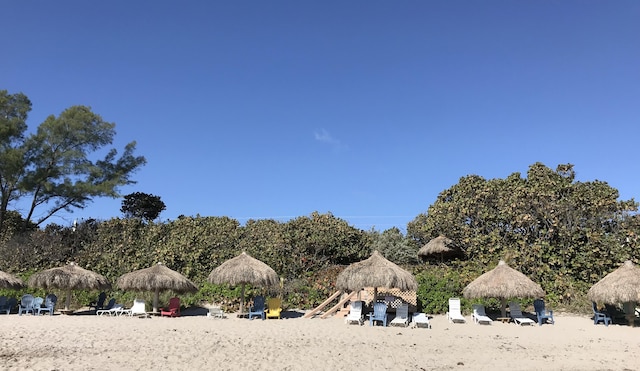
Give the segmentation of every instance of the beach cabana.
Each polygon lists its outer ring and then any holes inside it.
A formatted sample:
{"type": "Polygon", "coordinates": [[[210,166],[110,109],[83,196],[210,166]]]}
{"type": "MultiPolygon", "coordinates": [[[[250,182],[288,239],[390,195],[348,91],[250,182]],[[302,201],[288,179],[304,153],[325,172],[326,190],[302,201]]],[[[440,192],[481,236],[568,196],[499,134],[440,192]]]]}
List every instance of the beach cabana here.
{"type": "Polygon", "coordinates": [[[244,311],[244,296],[246,284],[262,286],[274,286],[278,284],[279,278],[277,274],[273,269],[263,262],[250,256],[246,252],[242,252],[241,254],[224,262],[210,273],[207,279],[209,283],[218,284],[228,284],[234,286],[241,285],[241,299],[240,314],[243,315],[244,311]]]}
{"type": "Polygon", "coordinates": [[[111,289],[111,285],[105,277],[92,271],[84,269],[72,262],[64,266],[48,269],[34,274],[29,278],[27,284],[32,287],[37,287],[45,289],[59,289],[66,290],[66,298],[64,311],[69,311],[72,290],[106,290],[111,289]]]}
{"type": "Polygon", "coordinates": [[[158,263],[151,267],[138,270],[127,273],[119,277],[116,284],[120,289],[127,290],[149,291],[154,293],[153,308],[153,313],[159,313],[158,308],[159,292],[169,290],[177,293],[196,292],[198,289],[196,285],[180,273],[169,268],[162,263],[158,263]]]}
{"type": "Polygon", "coordinates": [[[426,244],[420,248],[418,252],[418,256],[424,260],[427,260],[433,258],[440,260],[451,257],[459,256],[463,255],[462,249],[450,239],[446,237],[441,235],[431,240],[426,244]]]}
{"type": "Polygon", "coordinates": [[[503,318],[506,317],[506,310],[507,300],[511,298],[526,297],[540,297],[544,296],[544,292],[539,284],[534,282],[522,273],[508,266],[504,261],[500,260],[497,266],[493,269],[481,275],[466,286],[463,290],[464,297],[469,299],[480,298],[499,298],[501,301],[501,314],[503,318]]]}
{"type": "Polygon", "coordinates": [[[0,271],[0,288],[17,290],[22,288],[24,287],[24,283],[21,279],[10,274],[2,271],[0,271]]]}
{"type": "Polygon", "coordinates": [[[336,287],[341,290],[352,291],[356,291],[366,287],[374,287],[374,302],[376,301],[377,295],[377,290],[379,287],[390,288],[396,288],[405,291],[413,291],[417,289],[417,282],[414,276],[409,272],[383,257],[378,251],[374,251],[372,255],[367,259],[350,265],[339,274],[336,281],[336,287]]]}
{"type": "Polygon", "coordinates": [[[640,269],[629,260],[620,267],[607,275],[589,289],[587,296],[591,301],[607,304],[614,304],[623,303],[628,322],[631,326],[635,326],[635,304],[640,301],[640,269]]]}

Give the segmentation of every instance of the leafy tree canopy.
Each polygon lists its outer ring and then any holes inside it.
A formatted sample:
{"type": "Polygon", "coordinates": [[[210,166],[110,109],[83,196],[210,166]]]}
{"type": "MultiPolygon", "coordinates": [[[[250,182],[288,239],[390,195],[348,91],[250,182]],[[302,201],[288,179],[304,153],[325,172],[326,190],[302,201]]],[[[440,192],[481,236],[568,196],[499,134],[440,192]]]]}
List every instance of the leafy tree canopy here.
{"type": "Polygon", "coordinates": [[[157,196],[140,192],[135,192],[124,196],[124,197],[120,211],[124,214],[125,218],[138,218],[148,222],[154,220],[159,216],[161,212],[165,210],[166,206],[159,196],[157,196]]]}

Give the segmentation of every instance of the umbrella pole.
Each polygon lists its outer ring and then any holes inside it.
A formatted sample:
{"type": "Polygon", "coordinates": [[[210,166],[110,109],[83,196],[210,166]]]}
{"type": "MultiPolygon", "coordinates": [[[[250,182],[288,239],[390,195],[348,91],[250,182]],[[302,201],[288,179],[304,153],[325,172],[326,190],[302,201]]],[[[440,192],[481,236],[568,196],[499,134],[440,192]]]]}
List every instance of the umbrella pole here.
{"type": "Polygon", "coordinates": [[[159,288],[156,288],[154,297],[153,308],[153,312],[156,313],[158,312],[159,294],[159,288]]]}
{"type": "Polygon", "coordinates": [[[68,311],[70,306],[71,298],[71,289],[67,289],[66,301],[65,306],[65,311],[68,311]]]}
{"type": "Polygon", "coordinates": [[[245,290],[245,286],[244,282],[241,286],[241,301],[240,312],[240,316],[243,317],[244,309],[244,300],[245,290]]]}
{"type": "Polygon", "coordinates": [[[505,318],[506,316],[506,311],[507,299],[505,298],[501,298],[501,308],[502,318],[505,318]]]}

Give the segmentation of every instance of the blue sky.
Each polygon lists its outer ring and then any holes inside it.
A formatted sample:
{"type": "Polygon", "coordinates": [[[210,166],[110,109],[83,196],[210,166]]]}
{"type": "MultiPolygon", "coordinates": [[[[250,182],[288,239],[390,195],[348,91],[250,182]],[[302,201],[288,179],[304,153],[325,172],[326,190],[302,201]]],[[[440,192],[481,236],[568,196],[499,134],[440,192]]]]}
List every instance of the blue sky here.
{"type": "MultiPolygon", "coordinates": [[[[464,175],[475,174],[488,178],[503,178],[516,171],[525,174],[529,165],[539,161],[554,169],[560,163],[573,163],[579,181],[603,180],[620,191],[621,199],[640,198],[638,148],[640,133],[640,1],[254,1],[120,1],[95,2],[63,1],[11,1],[3,4],[3,52],[0,61],[0,89],[27,94],[34,106],[27,124],[34,130],[45,118],[73,105],[86,105],[117,126],[116,148],[121,152],[127,142],[137,140],[137,154],[145,156],[149,163],[133,176],[138,184],[121,188],[122,195],[138,191],[160,196],[167,206],[160,219],[173,220],[180,215],[229,216],[243,223],[249,218],[272,218],[284,221],[316,211],[330,212],[358,228],[383,230],[395,226],[402,229],[464,175]]],[[[66,226],[76,218],[107,219],[120,216],[121,199],[98,199],[85,209],[50,219],[66,226]]]]}

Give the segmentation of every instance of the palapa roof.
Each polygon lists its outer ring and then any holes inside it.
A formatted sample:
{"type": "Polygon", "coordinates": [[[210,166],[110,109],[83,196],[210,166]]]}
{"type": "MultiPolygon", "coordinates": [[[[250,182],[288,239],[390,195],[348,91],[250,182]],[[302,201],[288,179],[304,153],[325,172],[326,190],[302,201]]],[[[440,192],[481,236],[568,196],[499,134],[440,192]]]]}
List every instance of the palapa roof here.
{"type": "Polygon", "coordinates": [[[117,281],[117,286],[122,289],[127,290],[154,291],[158,291],[171,290],[178,293],[190,292],[194,292],[198,290],[196,285],[180,273],[169,268],[162,263],[158,263],[151,267],[138,270],[122,275],[117,281]]]}
{"type": "Polygon", "coordinates": [[[626,261],[623,265],[614,271],[608,274],[602,279],[591,287],[586,296],[592,301],[609,304],[613,304],[631,302],[640,302],[640,268],[630,261],[626,261]]]}
{"type": "Polygon", "coordinates": [[[46,289],[53,288],[71,290],[82,289],[103,290],[107,290],[111,288],[111,284],[104,276],[92,271],[84,269],[73,263],[64,266],[49,269],[33,274],[28,280],[28,285],[32,287],[38,287],[46,289]]]}
{"type": "Polygon", "coordinates": [[[420,248],[418,252],[418,256],[427,257],[433,255],[438,255],[457,254],[463,252],[458,245],[454,244],[452,240],[446,237],[441,235],[431,240],[421,248],[420,248]]]}
{"type": "Polygon", "coordinates": [[[406,291],[417,290],[417,282],[414,276],[409,272],[383,257],[378,251],[374,251],[371,257],[365,260],[350,265],[341,272],[337,277],[336,286],[338,289],[352,291],[359,290],[365,287],[375,287],[396,288],[406,291]]]}
{"type": "Polygon", "coordinates": [[[20,289],[20,288],[24,287],[24,283],[21,279],[10,274],[2,271],[0,271],[0,288],[11,289],[20,289]]]}
{"type": "Polygon", "coordinates": [[[217,284],[222,284],[226,283],[231,285],[248,284],[263,286],[274,286],[278,284],[279,278],[277,274],[273,269],[263,262],[250,256],[245,251],[239,255],[226,261],[212,271],[209,275],[207,279],[210,283],[217,284]]]}
{"type": "Polygon", "coordinates": [[[540,297],[545,294],[540,285],[534,282],[522,273],[508,266],[504,261],[500,260],[496,268],[481,275],[469,284],[463,290],[463,294],[465,298],[473,299],[474,298],[497,298],[504,299],[520,297],[540,297]]]}

